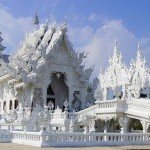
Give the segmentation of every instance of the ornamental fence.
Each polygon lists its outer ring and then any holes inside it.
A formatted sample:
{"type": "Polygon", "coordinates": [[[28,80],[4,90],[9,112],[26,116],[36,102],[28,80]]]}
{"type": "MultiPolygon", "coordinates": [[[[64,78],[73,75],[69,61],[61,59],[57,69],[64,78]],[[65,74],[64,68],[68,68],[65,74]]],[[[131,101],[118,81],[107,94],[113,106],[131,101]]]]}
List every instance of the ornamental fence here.
{"type": "Polygon", "coordinates": [[[79,133],[75,132],[71,133],[64,132],[66,133],[49,132],[45,131],[41,132],[33,132],[17,131],[13,131],[12,134],[13,137],[12,140],[13,143],[17,143],[22,144],[35,146],[42,147],[46,147],[55,146],[59,147],[64,146],[62,147],[73,146],[100,146],[123,145],[133,145],[146,144],[150,144],[150,133],[128,133],[124,134],[118,133],[79,133]]]}
{"type": "Polygon", "coordinates": [[[13,131],[11,132],[7,130],[0,130],[0,142],[3,143],[16,143],[20,144],[29,145],[40,147],[49,147],[54,146],[58,147],[60,146],[67,147],[72,146],[76,147],[81,146],[102,146],[121,145],[129,145],[150,144],[150,133],[123,133],[125,134],[117,133],[81,133],[75,132],[71,133],[63,132],[53,132],[43,131],[39,132],[23,131],[13,131]]]}

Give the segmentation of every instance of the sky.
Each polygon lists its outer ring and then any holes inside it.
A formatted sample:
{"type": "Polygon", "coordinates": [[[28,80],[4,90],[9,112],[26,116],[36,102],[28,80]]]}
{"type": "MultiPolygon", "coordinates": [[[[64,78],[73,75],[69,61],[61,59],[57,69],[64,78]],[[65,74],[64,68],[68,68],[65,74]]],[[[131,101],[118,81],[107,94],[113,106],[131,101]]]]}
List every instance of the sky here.
{"type": "Polygon", "coordinates": [[[113,50],[114,41],[118,40],[118,46],[123,56],[124,62],[128,65],[131,60],[135,58],[136,54],[137,48],[138,43],[140,43],[142,52],[146,58],[149,63],[150,59],[150,0],[0,0],[0,31],[2,32],[2,36],[4,40],[3,45],[7,47],[4,53],[10,54],[15,51],[18,47],[20,42],[24,39],[25,34],[32,30],[34,28],[32,24],[32,19],[37,11],[41,23],[44,23],[48,18],[51,22],[55,21],[61,24],[63,22],[67,20],[68,31],[68,35],[73,44],[73,45],[77,52],[83,51],[89,54],[86,60],[86,65],[89,66],[95,65],[95,69],[93,75],[94,78],[99,74],[100,68],[105,68],[108,64],[108,60],[113,50]]]}

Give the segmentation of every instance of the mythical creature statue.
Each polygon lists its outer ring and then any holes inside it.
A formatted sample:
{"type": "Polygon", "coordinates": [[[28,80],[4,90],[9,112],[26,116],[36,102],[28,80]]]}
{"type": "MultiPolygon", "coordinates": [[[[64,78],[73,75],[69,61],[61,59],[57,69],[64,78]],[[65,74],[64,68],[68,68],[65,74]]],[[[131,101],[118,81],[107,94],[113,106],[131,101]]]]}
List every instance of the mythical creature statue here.
{"type": "Polygon", "coordinates": [[[73,95],[73,99],[72,106],[73,110],[77,111],[76,112],[81,110],[82,106],[81,101],[81,97],[80,92],[76,91],[75,91],[73,95]]]}
{"type": "Polygon", "coordinates": [[[93,66],[91,67],[90,67],[86,69],[84,75],[86,80],[90,80],[89,79],[94,69],[94,66],[93,66]]]}
{"type": "Polygon", "coordinates": [[[83,52],[79,54],[78,58],[79,64],[82,64],[84,59],[87,57],[88,53],[85,55],[85,53],[83,52]]]}
{"type": "Polygon", "coordinates": [[[68,100],[66,99],[64,103],[65,111],[67,111],[69,106],[68,100]]]}

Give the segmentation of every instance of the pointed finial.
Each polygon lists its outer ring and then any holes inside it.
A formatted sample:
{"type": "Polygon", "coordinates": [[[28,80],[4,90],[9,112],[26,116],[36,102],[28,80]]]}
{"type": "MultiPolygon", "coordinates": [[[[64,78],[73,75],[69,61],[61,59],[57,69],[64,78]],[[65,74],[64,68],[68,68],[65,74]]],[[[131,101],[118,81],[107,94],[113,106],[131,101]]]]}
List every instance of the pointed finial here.
{"type": "Polygon", "coordinates": [[[114,53],[117,53],[118,51],[118,44],[117,40],[115,40],[114,45],[114,53]]]}
{"type": "Polygon", "coordinates": [[[67,31],[67,20],[64,20],[62,24],[62,29],[65,31],[67,31]]]}
{"type": "Polygon", "coordinates": [[[33,19],[33,24],[35,25],[39,25],[40,21],[39,23],[39,18],[37,13],[36,11],[35,16],[33,19]]]}
{"type": "Polygon", "coordinates": [[[64,20],[64,21],[63,25],[66,26],[67,26],[67,20],[64,20]]]}
{"type": "Polygon", "coordinates": [[[142,56],[141,49],[140,42],[138,42],[137,53],[137,59],[140,59],[142,56]]]}
{"type": "Polygon", "coordinates": [[[138,42],[138,51],[140,51],[141,47],[140,42],[138,42]]]}

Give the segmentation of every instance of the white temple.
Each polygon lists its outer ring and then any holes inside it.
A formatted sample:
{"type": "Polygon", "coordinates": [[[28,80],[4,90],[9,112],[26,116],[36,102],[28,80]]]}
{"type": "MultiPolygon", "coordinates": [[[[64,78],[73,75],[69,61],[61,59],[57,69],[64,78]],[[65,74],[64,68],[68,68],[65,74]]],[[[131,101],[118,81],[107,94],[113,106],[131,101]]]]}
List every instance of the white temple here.
{"type": "Polygon", "coordinates": [[[124,64],[116,42],[114,46],[114,51],[109,60],[109,66],[104,70],[100,70],[99,83],[94,93],[89,81],[93,68],[91,67],[86,70],[83,63],[87,56],[83,53],[77,54],[67,36],[67,28],[65,23],[59,26],[46,24],[39,25],[38,20],[34,20],[34,24],[38,24],[38,28],[28,34],[13,55],[8,56],[1,53],[5,48],[1,43],[3,39],[0,36],[0,123],[0,142],[9,142],[32,145],[41,147],[44,146],[86,146],[91,145],[95,146],[104,145],[141,144],[148,144],[150,141],[150,71],[138,45],[137,55],[135,60],[131,62],[130,67],[128,67],[124,64]]]}

